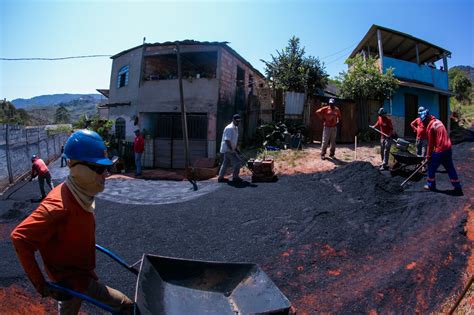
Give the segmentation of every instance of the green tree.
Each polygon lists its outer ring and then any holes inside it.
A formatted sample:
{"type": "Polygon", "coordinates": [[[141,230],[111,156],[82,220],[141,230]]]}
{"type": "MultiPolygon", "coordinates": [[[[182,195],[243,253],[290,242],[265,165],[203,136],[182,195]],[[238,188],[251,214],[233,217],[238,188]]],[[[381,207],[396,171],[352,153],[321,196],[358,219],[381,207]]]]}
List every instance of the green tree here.
{"type": "Polygon", "coordinates": [[[0,123],[9,124],[16,124],[27,125],[29,121],[29,116],[27,112],[23,109],[16,109],[16,108],[11,102],[7,101],[0,101],[0,123]]]}
{"type": "Polygon", "coordinates": [[[466,103],[470,101],[470,96],[472,89],[472,83],[463,71],[457,68],[449,69],[449,88],[455,95],[456,100],[462,103],[466,103]]]}
{"type": "Polygon", "coordinates": [[[114,124],[113,120],[104,119],[100,119],[98,113],[90,118],[84,114],[80,116],[79,120],[74,123],[73,126],[76,129],[87,129],[95,131],[101,136],[105,143],[108,148],[110,143],[112,136],[109,131],[114,124]]]}
{"type": "Polygon", "coordinates": [[[310,95],[315,94],[318,90],[322,90],[326,86],[328,77],[323,65],[318,58],[311,56],[305,56],[305,51],[304,47],[300,47],[300,39],[294,36],[289,41],[287,47],[277,52],[277,56],[271,55],[271,61],[260,60],[265,64],[265,72],[267,77],[275,88],[281,88],[288,91],[299,92],[306,92],[310,95]]]}
{"type": "Polygon", "coordinates": [[[70,117],[69,112],[65,107],[64,105],[58,105],[60,106],[56,109],[55,118],[55,123],[58,124],[66,123],[70,123],[70,117]]]}
{"type": "Polygon", "coordinates": [[[376,59],[372,57],[366,59],[361,55],[357,55],[355,58],[349,58],[346,62],[350,69],[346,72],[344,71],[340,73],[339,78],[341,82],[341,95],[345,98],[351,98],[355,100],[358,107],[358,123],[360,130],[368,130],[368,107],[367,100],[372,99],[379,100],[380,102],[392,96],[398,87],[398,81],[393,75],[393,69],[389,68],[385,73],[381,73],[376,59]]]}

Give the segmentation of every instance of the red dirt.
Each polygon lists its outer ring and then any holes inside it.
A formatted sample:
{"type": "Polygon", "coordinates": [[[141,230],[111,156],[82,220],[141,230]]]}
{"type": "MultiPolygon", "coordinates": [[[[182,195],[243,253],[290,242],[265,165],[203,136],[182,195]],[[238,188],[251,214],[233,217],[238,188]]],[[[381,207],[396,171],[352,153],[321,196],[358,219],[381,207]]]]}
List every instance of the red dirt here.
{"type": "Polygon", "coordinates": [[[12,285],[5,288],[0,288],[0,314],[19,315],[28,315],[32,314],[39,315],[57,313],[57,308],[56,303],[50,299],[44,299],[35,293],[32,294],[20,286],[12,285]]]}

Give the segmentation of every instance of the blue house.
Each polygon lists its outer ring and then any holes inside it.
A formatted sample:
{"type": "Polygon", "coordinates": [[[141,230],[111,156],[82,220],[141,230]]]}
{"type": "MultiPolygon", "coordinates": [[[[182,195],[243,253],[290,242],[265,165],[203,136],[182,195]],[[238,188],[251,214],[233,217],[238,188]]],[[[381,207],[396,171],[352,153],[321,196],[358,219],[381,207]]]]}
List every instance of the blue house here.
{"type": "MultiPolygon", "coordinates": [[[[447,59],[452,54],[447,50],[423,40],[401,32],[376,25],[372,25],[367,33],[349,57],[354,57],[358,54],[377,58],[381,71],[385,72],[389,68],[393,68],[395,77],[399,80],[400,87],[392,97],[384,101],[384,107],[391,114],[395,129],[399,135],[408,138],[415,137],[409,123],[417,117],[417,107],[422,106],[429,109],[432,114],[442,121],[449,129],[449,97],[453,94],[449,91],[448,82],[448,66],[447,59]]],[[[370,113],[374,115],[372,108],[370,113]]],[[[372,121],[376,118],[371,116],[372,121]]]]}

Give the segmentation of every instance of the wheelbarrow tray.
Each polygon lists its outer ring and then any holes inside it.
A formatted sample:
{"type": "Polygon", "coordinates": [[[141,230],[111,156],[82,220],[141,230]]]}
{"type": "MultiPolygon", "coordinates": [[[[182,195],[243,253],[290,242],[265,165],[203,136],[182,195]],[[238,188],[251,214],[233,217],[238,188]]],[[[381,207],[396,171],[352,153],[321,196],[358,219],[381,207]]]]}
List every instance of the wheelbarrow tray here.
{"type": "Polygon", "coordinates": [[[180,259],[168,257],[145,254],[142,259],[140,270],[137,281],[135,300],[140,314],[266,314],[289,314],[290,304],[288,300],[265,273],[256,264],[242,263],[226,263],[180,259]]]}
{"type": "Polygon", "coordinates": [[[400,152],[395,152],[391,153],[395,160],[400,163],[406,165],[416,165],[421,163],[424,159],[424,157],[420,157],[408,152],[398,151],[400,152]]]}

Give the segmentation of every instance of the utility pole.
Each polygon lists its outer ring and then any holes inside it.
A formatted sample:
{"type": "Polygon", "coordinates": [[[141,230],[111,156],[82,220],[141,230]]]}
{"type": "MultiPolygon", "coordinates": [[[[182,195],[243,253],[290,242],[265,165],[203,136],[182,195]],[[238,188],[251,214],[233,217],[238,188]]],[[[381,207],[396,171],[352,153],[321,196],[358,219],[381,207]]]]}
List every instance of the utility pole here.
{"type": "Polygon", "coordinates": [[[182,79],[181,62],[180,51],[180,47],[179,42],[176,42],[177,55],[178,75],[179,86],[180,98],[181,107],[182,129],[183,137],[185,152],[185,175],[188,180],[193,184],[194,190],[197,190],[197,186],[193,180],[190,176],[189,167],[189,149],[188,134],[187,123],[186,110],[184,102],[183,90],[182,79]]]}

